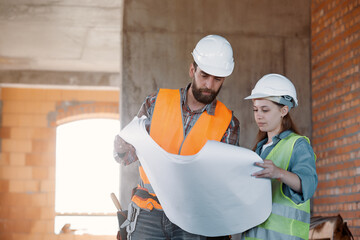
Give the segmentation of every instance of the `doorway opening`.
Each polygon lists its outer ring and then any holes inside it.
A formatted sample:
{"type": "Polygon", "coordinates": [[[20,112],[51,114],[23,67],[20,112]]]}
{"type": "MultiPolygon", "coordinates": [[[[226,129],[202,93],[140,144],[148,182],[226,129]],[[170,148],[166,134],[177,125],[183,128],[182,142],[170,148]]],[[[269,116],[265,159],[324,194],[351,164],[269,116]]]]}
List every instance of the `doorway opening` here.
{"type": "Polygon", "coordinates": [[[111,200],[110,195],[112,191],[118,196],[120,176],[119,166],[113,158],[113,141],[116,135],[120,130],[120,124],[118,119],[88,119],[75,121],[59,125],[56,130],[56,173],[55,196],[55,213],[56,211],[54,231],[58,234],[67,231],[74,234],[109,235],[115,235],[118,228],[118,224],[116,214],[116,209],[111,200]]]}

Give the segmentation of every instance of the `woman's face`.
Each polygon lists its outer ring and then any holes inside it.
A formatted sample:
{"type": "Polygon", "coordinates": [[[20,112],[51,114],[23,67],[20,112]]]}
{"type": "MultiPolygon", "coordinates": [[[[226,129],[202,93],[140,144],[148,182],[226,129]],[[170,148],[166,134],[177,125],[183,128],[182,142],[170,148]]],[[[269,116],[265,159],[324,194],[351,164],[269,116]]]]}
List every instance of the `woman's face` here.
{"type": "Polygon", "coordinates": [[[272,136],[276,135],[281,132],[281,125],[283,116],[287,115],[288,110],[285,106],[283,107],[279,107],[278,105],[271,101],[266,99],[254,99],[253,101],[253,105],[254,117],[257,124],[260,130],[260,131],[264,132],[271,133],[272,136]]]}

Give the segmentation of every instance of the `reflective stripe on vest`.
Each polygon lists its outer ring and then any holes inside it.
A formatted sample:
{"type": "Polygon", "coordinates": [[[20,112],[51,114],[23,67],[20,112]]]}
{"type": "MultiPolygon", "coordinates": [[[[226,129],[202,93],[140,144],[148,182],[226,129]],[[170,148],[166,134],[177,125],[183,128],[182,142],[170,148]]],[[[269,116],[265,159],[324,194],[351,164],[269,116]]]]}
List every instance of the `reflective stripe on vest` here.
{"type": "MultiPolygon", "coordinates": [[[[213,116],[204,111],[186,136],[184,129],[180,90],[166,89],[160,89],[157,95],[155,106],[151,121],[150,136],[165,150],[170,153],[182,155],[192,155],[198,153],[205,144],[207,140],[213,140],[220,141],[227,129],[232,119],[232,113],[224,104],[219,101],[217,101],[215,112],[213,116]]],[[[141,181],[139,184],[141,187],[146,188],[151,195],[155,195],[150,183],[142,167],[140,165],[139,169],[141,181]]],[[[143,206],[137,198],[139,208],[143,206]]],[[[160,205],[158,206],[153,206],[158,209],[162,209],[160,205]]],[[[136,198],[136,195],[132,198],[136,198]]]]}
{"type": "MultiPolygon", "coordinates": [[[[258,226],[249,230],[243,235],[243,239],[286,239],[308,239],[310,222],[310,199],[301,204],[296,204],[288,197],[283,193],[282,186],[283,183],[272,178],[272,190],[273,194],[272,198],[273,202],[272,207],[272,213],[266,221],[258,226]]],[[[309,138],[292,133],[289,136],[279,142],[273,149],[266,158],[267,159],[272,160],[277,167],[287,170],[288,168],[294,145],[297,140],[302,137],[306,139],[309,143],[309,138]]]]}
{"type": "Polygon", "coordinates": [[[139,183],[140,187],[147,189],[149,193],[151,193],[155,195],[154,192],[154,191],[147,176],[146,175],[144,170],[142,166],[140,164],[139,169],[139,170],[141,182],[139,183]]]}
{"type": "Polygon", "coordinates": [[[262,228],[255,228],[248,232],[245,238],[247,240],[279,240],[283,239],[290,240],[302,240],[304,239],[294,236],[286,235],[285,238],[283,234],[270,230],[262,228]]]}

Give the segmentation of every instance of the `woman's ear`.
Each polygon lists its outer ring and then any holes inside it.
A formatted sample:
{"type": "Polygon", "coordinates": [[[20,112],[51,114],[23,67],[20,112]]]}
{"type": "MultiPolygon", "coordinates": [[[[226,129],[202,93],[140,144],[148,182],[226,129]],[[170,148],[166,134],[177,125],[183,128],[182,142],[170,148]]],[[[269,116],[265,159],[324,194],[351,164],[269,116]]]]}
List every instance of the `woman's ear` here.
{"type": "Polygon", "coordinates": [[[284,105],[281,109],[281,117],[283,117],[287,115],[289,111],[289,107],[285,105],[285,107],[284,105]]]}

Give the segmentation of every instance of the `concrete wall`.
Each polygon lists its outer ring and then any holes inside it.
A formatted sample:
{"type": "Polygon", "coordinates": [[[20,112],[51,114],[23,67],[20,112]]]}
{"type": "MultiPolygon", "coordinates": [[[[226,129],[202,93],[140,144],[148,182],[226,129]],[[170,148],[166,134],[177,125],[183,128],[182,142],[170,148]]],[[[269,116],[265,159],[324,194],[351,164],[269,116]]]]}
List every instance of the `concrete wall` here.
{"type": "Polygon", "coordinates": [[[83,88],[87,87],[106,88],[110,88],[114,89],[119,90],[119,86],[121,81],[119,73],[97,72],[76,72],[54,71],[16,70],[0,70],[0,84],[3,85],[9,84],[14,85],[23,85],[34,86],[36,85],[46,87],[60,87],[83,88]]]}
{"type": "MultiPolygon", "coordinates": [[[[138,111],[145,97],[158,88],[176,88],[183,87],[189,82],[188,69],[189,65],[192,61],[191,52],[199,40],[207,34],[218,34],[227,38],[234,48],[235,68],[234,73],[226,80],[219,96],[220,100],[233,110],[240,121],[241,127],[241,146],[253,147],[257,128],[253,120],[251,102],[243,100],[251,91],[257,80],[265,74],[273,72],[284,74],[293,81],[298,91],[300,106],[292,113],[304,135],[311,136],[311,114],[310,65],[310,1],[299,0],[295,1],[279,0],[228,0],[224,1],[208,0],[146,0],[124,0],[123,38],[123,50],[121,116],[122,124],[126,125],[138,111]]],[[[137,178],[136,166],[122,168],[122,184],[121,201],[126,205],[130,198],[129,192],[137,178]]]]}

